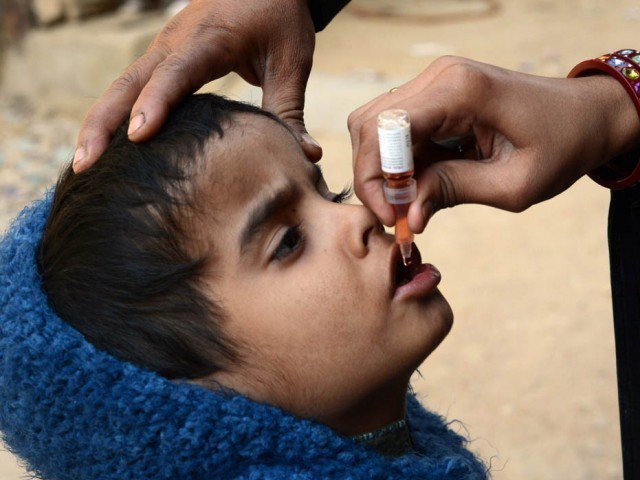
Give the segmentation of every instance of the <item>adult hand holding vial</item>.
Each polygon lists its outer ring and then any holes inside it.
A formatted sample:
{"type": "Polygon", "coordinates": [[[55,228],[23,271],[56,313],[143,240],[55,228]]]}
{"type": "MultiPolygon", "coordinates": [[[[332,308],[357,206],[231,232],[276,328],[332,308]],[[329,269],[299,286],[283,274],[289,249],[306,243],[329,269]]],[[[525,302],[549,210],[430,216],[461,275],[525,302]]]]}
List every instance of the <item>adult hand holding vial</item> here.
{"type": "Polygon", "coordinates": [[[378,114],[389,109],[404,109],[410,113],[417,194],[408,211],[407,222],[414,235],[422,232],[434,213],[442,209],[469,203],[483,204],[514,212],[520,212],[565,190],[578,179],[617,156],[634,150],[638,145],[638,115],[628,94],[615,79],[602,75],[573,79],[535,77],[462,58],[444,57],[435,62],[417,77],[389,93],[384,93],[353,112],[348,123],[353,147],[354,185],[357,196],[388,227],[396,222],[394,210],[385,197],[384,186],[386,179],[381,170],[378,140],[378,114]],[[449,149],[446,140],[453,138],[467,138],[471,133],[477,144],[464,148],[449,149]]]}

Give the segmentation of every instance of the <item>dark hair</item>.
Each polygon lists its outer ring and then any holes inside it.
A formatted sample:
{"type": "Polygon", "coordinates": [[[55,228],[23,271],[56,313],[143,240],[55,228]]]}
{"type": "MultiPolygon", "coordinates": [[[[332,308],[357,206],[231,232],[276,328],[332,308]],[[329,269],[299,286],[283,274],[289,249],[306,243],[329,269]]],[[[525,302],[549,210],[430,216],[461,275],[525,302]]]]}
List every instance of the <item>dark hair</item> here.
{"type": "Polygon", "coordinates": [[[204,154],[207,143],[217,136],[221,139],[234,114],[242,113],[261,114],[280,122],[276,117],[254,106],[208,94],[191,96],[175,109],[159,134],[148,142],[137,144],[129,141],[126,134],[127,124],[121,126],[108,147],[96,164],[83,173],[74,174],[70,165],[65,169],[56,185],[51,212],[38,251],[38,261],[45,289],[56,312],[95,346],[119,358],[156,372],[168,378],[197,378],[217,371],[228,362],[237,361],[237,348],[221,329],[224,318],[221,308],[199,290],[199,283],[206,265],[210,269],[213,251],[198,252],[195,222],[199,212],[196,175],[205,168],[204,154]]]}

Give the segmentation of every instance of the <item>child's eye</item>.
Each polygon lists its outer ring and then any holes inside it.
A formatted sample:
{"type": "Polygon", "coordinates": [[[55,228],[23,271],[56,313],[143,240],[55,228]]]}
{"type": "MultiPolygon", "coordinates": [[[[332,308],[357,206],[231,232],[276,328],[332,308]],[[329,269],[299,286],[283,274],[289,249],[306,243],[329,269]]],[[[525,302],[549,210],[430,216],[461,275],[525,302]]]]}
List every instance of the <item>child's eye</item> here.
{"type": "Polygon", "coordinates": [[[285,259],[299,249],[303,244],[303,237],[300,225],[296,225],[288,228],[274,252],[271,259],[280,261],[285,259]]]}
{"type": "Polygon", "coordinates": [[[348,185],[350,186],[345,187],[342,191],[334,195],[331,199],[332,202],[337,203],[343,203],[347,201],[352,197],[354,193],[352,185],[348,185]]]}

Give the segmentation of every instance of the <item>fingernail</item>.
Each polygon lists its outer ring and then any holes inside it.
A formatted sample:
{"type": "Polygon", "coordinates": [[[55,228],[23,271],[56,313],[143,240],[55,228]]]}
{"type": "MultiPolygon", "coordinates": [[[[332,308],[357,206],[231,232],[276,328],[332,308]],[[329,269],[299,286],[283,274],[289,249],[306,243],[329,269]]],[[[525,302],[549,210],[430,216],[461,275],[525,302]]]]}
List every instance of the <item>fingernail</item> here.
{"type": "Polygon", "coordinates": [[[321,147],[319,143],[312,137],[308,133],[304,133],[301,137],[303,142],[304,142],[317,148],[321,149],[321,147]]]}
{"type": "Polygon", "coordinates": [[[131,119],[127,134],[129,136],[137,131],[143,126],[145,122],[145,118],[144,113],[138,113],[131,119]]]}
{"type": "Polygon", "coordinates": [[[85,159],[86,153],[86,152],[85,148],[81,146],[77,148],[74,154],[73,161],[73,167],[74,171],[78,172],[78,169],[82,167],[85,159]]]}

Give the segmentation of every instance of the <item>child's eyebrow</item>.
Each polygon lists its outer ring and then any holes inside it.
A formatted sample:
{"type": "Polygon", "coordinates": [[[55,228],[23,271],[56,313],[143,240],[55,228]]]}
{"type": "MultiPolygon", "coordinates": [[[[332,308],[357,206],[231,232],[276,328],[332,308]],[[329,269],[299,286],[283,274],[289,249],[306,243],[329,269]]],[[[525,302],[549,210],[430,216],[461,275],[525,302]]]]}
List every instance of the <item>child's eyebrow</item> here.
{"type": "MultiPolygon", "coordinates": [[[[301,196],[302,192],[299,186],[293,183],[289,183],[273,194],[270,194],[267,200],[260,202],[251,212],[240,236],[240,253],[243,254],[250,245],[256,241],[259,233],[272,217],[296,201],[301,196]]],[[[310,172],[311,179],[313,187],[317,186],[322,176],[321,168],[316,164],[312,164],[313,167],[310,172]]]]}

